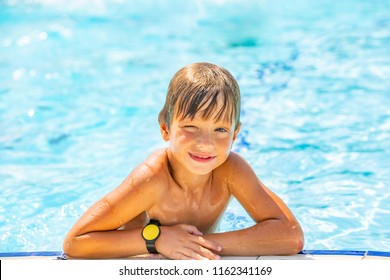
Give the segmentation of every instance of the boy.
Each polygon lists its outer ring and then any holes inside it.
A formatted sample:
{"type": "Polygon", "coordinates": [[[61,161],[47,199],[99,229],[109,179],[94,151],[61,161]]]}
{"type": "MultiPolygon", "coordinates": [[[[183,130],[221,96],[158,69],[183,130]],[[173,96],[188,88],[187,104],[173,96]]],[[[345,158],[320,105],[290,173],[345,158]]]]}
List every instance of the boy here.
{"type": "Polygon", "coordinates": [[[84,258],[102,258],[125,257],[150,253],[158,253],[170,259],[219,259],[221,255],[284,255],[300,252],[303,246],[303,234],[299,223],[285,204],[272,192],[261,183],[247,162],[237,154],[230,151],[240,129],[240,93],[238,83],[227,70],[209,63],[193,63],[178,71],[171,80],[168,90],[165,104],[159,116],[161,134],[164,140],[169,142],[168,148],[156,151],[130,173],[126,179],[115,189],[92,206],[75,224],[64,241],[64,251],[69,257],[84,258]],[[256,223],[253,227],[229,232],[213,233],[232,195],[239,201],[256,223]]]}

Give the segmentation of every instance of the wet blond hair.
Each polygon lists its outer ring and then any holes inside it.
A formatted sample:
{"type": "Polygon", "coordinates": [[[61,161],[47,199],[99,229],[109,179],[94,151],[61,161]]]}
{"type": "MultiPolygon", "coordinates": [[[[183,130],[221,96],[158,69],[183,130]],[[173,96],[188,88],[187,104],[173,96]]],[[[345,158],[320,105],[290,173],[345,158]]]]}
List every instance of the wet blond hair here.
{"type": "Polygon", "coordinates": [[[211,117],[217,107],[217,101],[218,97],[222,98],[223,105],[215,116],[215,121],[223,120],[230,122],[235,121],[235,130],[240,124],[240,109],[241,105],[240,96],[240,90],[237,82],[233,76],[225,69],[219,66],[209,63],[201,62],[188,65],[179,70],[173,77],[170,82],[167,93],[165,104],[158,117],[159,123],[168,125],[169,128],[174,115],[180,119],[193,118],[197,112],[207,104],[201,114],[202,118],[207,119],[211,117]]]}

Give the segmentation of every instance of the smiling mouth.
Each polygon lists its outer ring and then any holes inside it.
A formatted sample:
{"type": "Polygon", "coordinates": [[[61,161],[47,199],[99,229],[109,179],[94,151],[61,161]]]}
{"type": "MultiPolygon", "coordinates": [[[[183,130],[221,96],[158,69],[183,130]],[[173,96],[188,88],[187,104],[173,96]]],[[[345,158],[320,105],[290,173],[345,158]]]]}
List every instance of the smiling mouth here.
{"type": "Polygon", "coordinates": [[[194,155],[196,154],[189,153],[190,157],[194,160],[198,162],[206,163],[211,161],[215,158],[216,158],[215,156],[199,155],[194,155]]]}

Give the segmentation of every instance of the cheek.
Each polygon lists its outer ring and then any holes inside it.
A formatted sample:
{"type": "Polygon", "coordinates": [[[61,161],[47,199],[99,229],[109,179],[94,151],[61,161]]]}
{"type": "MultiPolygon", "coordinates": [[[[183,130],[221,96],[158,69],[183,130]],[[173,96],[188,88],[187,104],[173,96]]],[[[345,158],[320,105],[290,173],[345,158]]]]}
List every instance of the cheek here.
{"type": "Polygon", "coordinates": [[[176,146],[178,148],[182,147],[182,146],[187,144],[192,140],[190,136],[184,133],[179,133],[175,135],[173,139],[175,140],[170,142],[172,143],[169,143],[173,146],[176,146]]]}
{"type": "Polygon", "coordinates": [[[228,138],[229,139],[221,139],[217,141],[218,145],[216,146],[218,146],[220,150],[226,150],[226,153],[229,154],[231,148],[233,143],[232,139],[228,138]]]}

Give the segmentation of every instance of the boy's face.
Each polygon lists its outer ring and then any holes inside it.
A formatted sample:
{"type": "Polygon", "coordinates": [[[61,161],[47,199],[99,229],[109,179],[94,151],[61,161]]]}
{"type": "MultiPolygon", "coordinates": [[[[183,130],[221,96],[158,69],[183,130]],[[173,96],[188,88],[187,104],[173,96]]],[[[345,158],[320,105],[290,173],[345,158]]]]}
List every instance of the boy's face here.
{"type": "MultiPolygon", "coordinates": [[[[169,129],[166,125],[161,125],[161,130],[164,140],[169,141],[169,150],[174,161],[179,163],[191,173],[199,175],[207,174],[222,164],[228,158],[233,142],[236,138],[239,128],[235,129],[235,123],[222,120],[218,121],[214,121],[214,115],[207,119],[202,119],[201,115],[198,111],[193,119],[189,118],[181,120],[174,116],[169,129]]],[[[219,111],[221,103],[215,111],[219,111]]]]}

